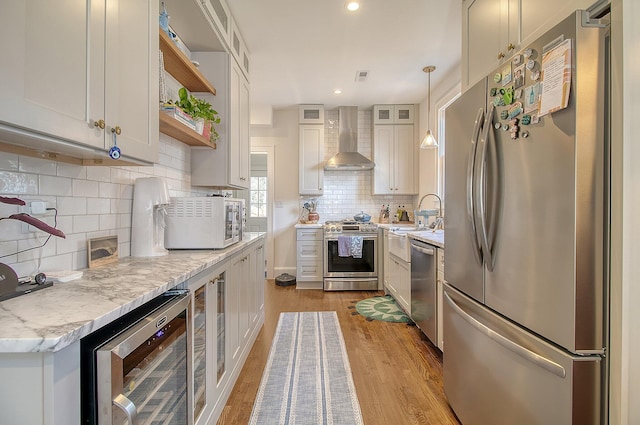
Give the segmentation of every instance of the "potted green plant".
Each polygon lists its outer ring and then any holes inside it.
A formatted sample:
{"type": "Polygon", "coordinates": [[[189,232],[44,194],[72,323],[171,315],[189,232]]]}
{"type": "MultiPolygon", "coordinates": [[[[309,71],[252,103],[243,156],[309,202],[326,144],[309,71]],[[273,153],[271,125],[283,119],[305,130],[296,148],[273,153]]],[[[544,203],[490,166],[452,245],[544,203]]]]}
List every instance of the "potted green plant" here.
{"type": "Polygon", "coordinates": [[[220,124],[220,119],[217,111],[213,109],[210,103],[203,99],[198,98],[190,94],[185,87],[183,87],[178,90],[179,100],[174,103],[185,112],[192,116],[198,123],[199,120],[204,127],[202,134],[206,136],[208,130],[209,134],[209,139],[213,144],[219,139],[219,135],[215,128],[214,124],[220,124]]]}

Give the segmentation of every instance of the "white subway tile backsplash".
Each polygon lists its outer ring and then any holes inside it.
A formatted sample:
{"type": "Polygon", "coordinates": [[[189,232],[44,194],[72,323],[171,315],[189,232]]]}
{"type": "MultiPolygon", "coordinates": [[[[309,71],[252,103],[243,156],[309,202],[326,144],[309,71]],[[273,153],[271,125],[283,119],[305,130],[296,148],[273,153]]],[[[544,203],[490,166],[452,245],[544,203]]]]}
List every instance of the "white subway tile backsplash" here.
{"type": "Polygon", "coordinates": [[[117,227],[117,215],[115,214],[107,214],[103,215],[99,215],[99,224],[100,230],[109,230],[116,229],[117,227]]]}
{"type": "Polygon", "coordinates": [[[56,251],[56,241],[57,237],[52,237],[47,241],[48,236],[46,233],[38,231],[39,232],[31,232],[28,239],[24,239],[18,240],[18,262],[23,262],[32,260],[36,260],[40,258],[55,255],[56,251]]]}
{"type": "Polygon", "coordinates": [[[8,171],[0,171],[0,193],[5,194],[17,195],[28,194],[38,194],[38,176],[34,174],[19,173],[8,171]]]}
{"type": "Polygon", "coordinates": [[[57,241],[57,255],[71,253],[84,249],[87,250],[87,241],[85,233],[76,233],[74,234],[66,235],[66,239],[61,239],[57,241]]]}
{"type": "Polygon", "coordinates": [[[98,197],[99,193],[98,191],[99,187],[99,182],[84,180],[73,180],[73,197],[98,197]]]}
{"type": "Polygon", "coordinates": [[[45,175],[50,175],[55,176],[57,173],[57,163],[47,160],[39,158],[27,157],[21,156],[19,162],[19,171],[23,172],[30,173],[45,175]]]}
{"type": "Polygon", "coordinates": [[[106,166],[94,166],[87,168],[87,179],[89,180],[103,182],[111,182],[111,168],[106,166]]]}
{"type": "Polygon", "coordinates": [[[104,198],[119,198],[121,194],[121,185],[117,184],[109,183],[104,183],[100,182],[99,185],[99,197],[104,198]]]}
{"type": "Polygon", "coordinates": [[[87,205],[86,198],[82,197],[57,197],[57,209],[59,215],[82,215],[87,213],[87,205]]]}
{"type": "Polygon", "coordinates": [[[58,176],[62,177],[66,177],[76,179],[86,179],[87,171],[88,167],[72,164],[62,163],[58,163],[57,170],[58,176]]]}
{"type": "Polygon", "coordinates": [[[86,214],[109,214],[111,211],[111,200],[107,198],[90,198],[85,200],[86,208],[86,214]]]}
{"type": "Polygon", "coordinates": [[[18,171],[19,163],[19,157],[17,154],[5,153],[3,152],[0,156],[0,170],[13,171],[18,171]]]}
{"type": "Polygon", "coordinates": [[[68,196],[72,196],[72,184],[73,180],[69,178],[49,176],[47,175],[39,175],[39,194],[45,195],[68,196]]]}
{"type": "Polygon", "coordinates": [[[100,229],[99,224],[99,215],[82,215],[78,216],[73,216],[73,233],[77,233],[97,231],[100,229]]]}

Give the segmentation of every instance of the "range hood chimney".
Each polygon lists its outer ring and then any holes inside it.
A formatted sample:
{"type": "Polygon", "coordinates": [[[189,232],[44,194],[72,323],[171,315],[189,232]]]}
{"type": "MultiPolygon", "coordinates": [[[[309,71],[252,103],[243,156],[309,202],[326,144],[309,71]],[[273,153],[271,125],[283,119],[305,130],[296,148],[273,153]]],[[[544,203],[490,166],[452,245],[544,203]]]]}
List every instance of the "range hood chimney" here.
{"type": "Polygon", "coordinates": [[[371,170],[375,164],[369,159],[357,152],[358,122],[358,112],[357,107],[351,106],[347,107],[339,107],[339,132],[338,153],[325,163],[324,170],[343,170],[350,171],[371,170]]]}

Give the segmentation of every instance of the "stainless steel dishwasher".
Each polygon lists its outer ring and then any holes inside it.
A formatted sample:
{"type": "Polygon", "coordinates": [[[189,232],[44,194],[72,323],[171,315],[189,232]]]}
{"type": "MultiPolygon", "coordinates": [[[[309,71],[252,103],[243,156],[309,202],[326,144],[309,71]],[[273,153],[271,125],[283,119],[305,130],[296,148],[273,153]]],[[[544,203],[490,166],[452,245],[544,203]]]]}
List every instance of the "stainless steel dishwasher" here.
{"type": "Polygon", "coordinates": [[[436,252],[436,248],[423,242],[411,238],[411,315],[412,319],[433,344],[437,346],[437,298],[436,281],[437,277],[436,252]]]}

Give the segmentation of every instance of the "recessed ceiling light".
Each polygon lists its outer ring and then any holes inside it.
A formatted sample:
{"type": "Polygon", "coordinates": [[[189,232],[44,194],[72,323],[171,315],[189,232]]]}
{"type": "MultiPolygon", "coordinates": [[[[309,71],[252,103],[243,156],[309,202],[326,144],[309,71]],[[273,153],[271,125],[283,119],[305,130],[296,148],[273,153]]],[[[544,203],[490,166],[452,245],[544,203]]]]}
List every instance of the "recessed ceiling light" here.
{"type": "Polygon", "coordinates": [[[332,92],[336,95],[338,95],[342,94],[342,90],[340,89],[336,89],[332,92]]]}
{"type": "Polygon", "coordinates": [[[347,10],[351,11],[355,11],[359,9],[360,7],[360,3],[357,1],[348,1],[346,4],[346,6],[347,10]]]}

